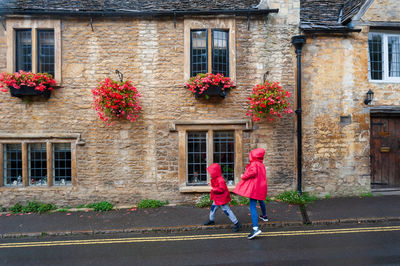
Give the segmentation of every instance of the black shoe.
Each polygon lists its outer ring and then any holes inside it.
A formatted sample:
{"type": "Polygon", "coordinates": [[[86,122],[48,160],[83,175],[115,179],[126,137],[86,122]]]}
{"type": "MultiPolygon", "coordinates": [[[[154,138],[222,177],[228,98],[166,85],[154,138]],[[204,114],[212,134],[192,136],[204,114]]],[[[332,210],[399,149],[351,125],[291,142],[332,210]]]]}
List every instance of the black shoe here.
{"type": "Polygon", "coordinates": [[[259,218],[263,221],[267,222],[268,221],[268,217],[266,215],[264,216],[260,215],[259,218]]]}
{"type": "Polygon", "coordinates": [[[253,229],[251,233],[248,235],[248,239],[251,239],[255,237],[260,234],[261,234],[262,231],[259,229],[255,230],[253,229]]]}
{"type": "Polygon", "coordinates": [[[238,232],[241,228],[242,226],[240,222],[238,221],[235,225],[234,223],[233,232],[238,232]]]}
{"type": "Polygon", "coordinates": [[[215,222],[210,220],[205,223],[203,224],[207,226],[210,225],[215,225],[215,222]]]}

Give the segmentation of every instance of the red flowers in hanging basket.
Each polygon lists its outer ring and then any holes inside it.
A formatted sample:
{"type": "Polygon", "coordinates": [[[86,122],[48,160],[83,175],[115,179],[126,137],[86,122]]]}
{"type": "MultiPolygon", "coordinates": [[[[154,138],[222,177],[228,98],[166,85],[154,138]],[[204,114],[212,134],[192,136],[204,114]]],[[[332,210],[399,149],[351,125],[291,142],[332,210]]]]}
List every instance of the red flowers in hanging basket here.
{"type": "Polygon", "coordinates": [[[272,83],[267,80],[264,84],[260,84],[253,87],[251,96],[248,99],[248,110],[246,115],[252,118],[253,121],[259,121],[263,118],[267,118],[268,121],[273,121],[277,118],[281,118],[283,114],[293,113],[293,111],[290,107],[289,98],[291,97],[291,93],[282,89],[278,82],[272,83]]]}
{"type": "MultiPolygon", "coordinates": [[[[142,108],[138,99],[141,96],[135,87],[133,86],[131,81],[119,82],[121,81],[115,81],[107,77],[104,81],[100,82],[98,86],[92,90],[94,102],[94,108],[97,112],[100,119],[107,122],[116,119],[124,118],[131,122],[135,121],[139,113],[142,108]]],[[[112,123],[108,123],[110,126],[112,123]]]]}
{"type": "Polygon", "coordinates": [[[225,76],[221,74],[216,74],[208,73],[204,74],[199,72],[195,77],[191,77],[188,82],[185,83],[185,87],[195,94],[196,98],[205,95],[207,99],[209,95],[218,95],[224,98],[228,90],[234,87],[234,82],[230,78],[225,76]]]}
{"type": "Polygon", "coordinates": [[[10,90],[15,91],[22,89],[26,90],[26,88],[32,88],[32,92],[34,90],[38,92],[38,94],[53,90],[51,86],[56,84],[56,82],[53,78],[51,74],[45,73],[38,73],[26,72],[21,70],[13,74],[4,72],[0,74],[0,87],[2,92],[8,92],[8,89],[3,87],[8,87],[10,90]]]}

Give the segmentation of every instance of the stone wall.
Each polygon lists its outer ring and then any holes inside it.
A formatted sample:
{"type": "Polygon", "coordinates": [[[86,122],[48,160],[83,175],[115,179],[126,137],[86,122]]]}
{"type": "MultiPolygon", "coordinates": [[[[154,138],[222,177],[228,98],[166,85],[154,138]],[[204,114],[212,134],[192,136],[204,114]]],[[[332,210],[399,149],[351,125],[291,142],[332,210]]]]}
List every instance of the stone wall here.
{"type": "MultiPolygon", "coordinates": [[[[284,87],[293,93],[295,86],[293,65],[294,51],[289,39],[297,33],[298,5],[292,3],[297,1],[286,1],[279,5],[279,1],[271,1],[270,8],[283,8],[279,14],[258,18],[251,18],[249,31],[247,18],[236,18],[237,85],[223,101],[209,101],[197,100],[183,86],[184,44],[183,19],[177,19],[175,28],[173,21],[168,19],[125,19],[93,18],[93,32],[87,19],[62,18],[62,86],[55,90],[49,100],[27,103],[6,93],[0,93],[0,133],[12,133],[16,135],[24,133],[44,133],[65,132],[80,133],[86,144],[77,148],[77,186],[67,187],[35,187],[13,188],[0,187],[0,205],[7,206],[34,199],[59,205],[71,205],[106,200],[118,205],[135,204],[143,198],[168,200],[172,203],[192,202],[199,194],[183,194],[179,192],[178,171],[178,133],[169,131],[170,122],[176,120],[231,119],[246,119],[246,100],[253,85],[262,81],[264,74],[268,72],[268,79],[281,82],[284,87]],[[91,89],[107,76],[115,78],[115,69],[122,71],[125,78],[132,81],[142,95],[141,100],[143,110],[136,123],[120,122],[109,128],[102,122],[91,107],[92,99],[91,89]]],[[[248,162],[248,152],[255,147],[266,147],[267,154],[265,160],[268,167],[268,176],[271,194],[294,188],[295,170],[294,115],[273,123],[259,122],[252,131],[245,132],[243,136],[244,164],[248,162]]],[[[5,57],[6,49],[4,28],[0,27],[0,71],[6,71],[5,57]]]]}
{"type": "Polygon", "coordinates": [[[361,33],[354,33],[346,35],[314,36],[309,36],[303,50],[303,80],[304,148],[304,181],[305,191],[320,195],[357,195],[370,191],[370,122],[370,116],[369,107],[374,106],[398,105],[398,96],[400,92],[400,86],[396,84],[373,82],[368,81],[368,27],[363,27],[361,33]],[[363,103],[369,88],[375,93],[373,102],[367,106],[363,103]]]}

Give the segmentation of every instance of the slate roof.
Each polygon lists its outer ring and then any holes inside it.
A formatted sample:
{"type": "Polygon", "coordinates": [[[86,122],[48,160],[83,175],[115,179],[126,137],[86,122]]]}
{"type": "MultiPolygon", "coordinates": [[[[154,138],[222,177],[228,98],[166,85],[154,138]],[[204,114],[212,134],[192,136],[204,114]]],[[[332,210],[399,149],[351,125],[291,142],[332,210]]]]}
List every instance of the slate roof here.
{"type": "Polygon", "coordinates": [[[81,1],[75,0],[0,0],[0,8],[6,13],[28,13],[34,11],[40,13],[64,12],[68,13],[85,12],[147,12],[156,11],[160,12],[179,11],[194,11],[217,10],[234,10],[253,9],[259,4],[260,0],[85,0],[81,1]]]}
{"type": "Polygon", "coordinates": [[[305,31],[333,31],[348,31],[352,29],[347,24],[353,16],[357,14],[361,7],[367,0],[301,0],[300,23],[300,28],[305,31]]]}

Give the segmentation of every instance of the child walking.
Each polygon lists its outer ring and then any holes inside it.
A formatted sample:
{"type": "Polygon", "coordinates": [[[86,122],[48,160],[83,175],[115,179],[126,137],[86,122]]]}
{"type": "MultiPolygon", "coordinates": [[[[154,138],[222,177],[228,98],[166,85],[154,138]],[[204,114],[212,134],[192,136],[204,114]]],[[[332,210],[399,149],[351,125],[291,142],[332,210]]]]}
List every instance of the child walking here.
{"type": "Polygon", "coordinates": [[[252,232],[248,235],[248,239],[252,239],[261,233],[261,231],[258,227],[258,223],[257,202],[259,202],[261,208],[262,214],[259,218],[264,221],[268,221],[266,213],[266,207],[264,201],[267,195],[267,188],[266,169],[263,161],[265,150],[261,148],[258,148],[251,151],[249,155],[250,160],[250,164],[246,168],[245,173],[241,176],[241,180],[236,186],[233,192],[239,195],[250,198],[250,210],[253,228],[252,227],[252,232]]]}
{"type": "Polygon", "coordinates": [[[233,223],[234,224],[233,231],[236,232],[240,230],[241,224],[231,210],[228,204],[231,200],[231,196],[221,172],[221,168],[219,164],[215,163],[210,165],[207,169],[211,176],[211,183],[212,189],[210,195],[210,199],[214,201],[210,209],[209,220],[203,225],[214,225],[215,223],[214,219],[216,211],[220,207],[233,223]]]}

